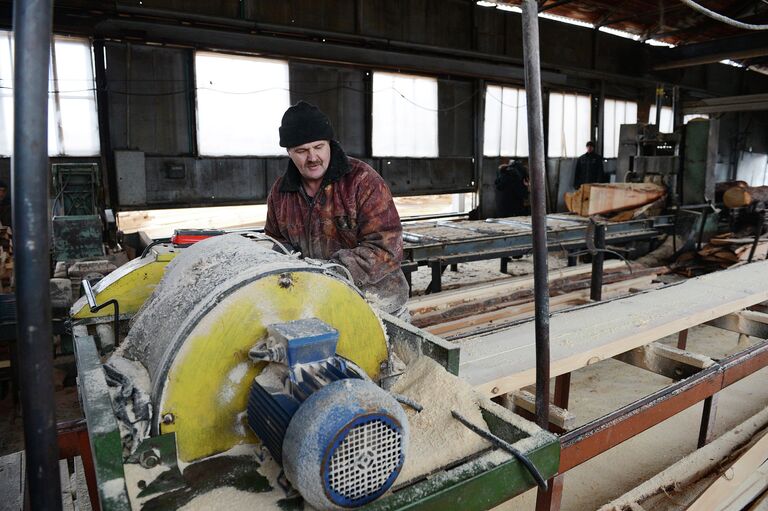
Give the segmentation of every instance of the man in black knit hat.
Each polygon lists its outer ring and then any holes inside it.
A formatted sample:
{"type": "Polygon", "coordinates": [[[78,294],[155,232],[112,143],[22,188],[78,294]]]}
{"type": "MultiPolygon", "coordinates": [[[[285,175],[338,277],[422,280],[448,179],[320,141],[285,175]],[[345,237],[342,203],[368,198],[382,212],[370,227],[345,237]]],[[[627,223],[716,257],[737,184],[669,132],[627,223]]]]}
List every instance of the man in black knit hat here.
{"type": "Polygon", "coordinates": [[[408,286],[400,266],[403,250],[401,223],[388,186],[377,172],[364,162],[347,156],[337,141],[327,116],[311,104],[301,101],[285,111],[279,131],[281,147],[287,148],[289,160],[286,172],[273,185],[268,198],[268,210],[265,232],[279,241],[287,243],[307,257],[337,262],[348,269],[355,282],[370,303],[385,312],[407,319],[408,286]]]}

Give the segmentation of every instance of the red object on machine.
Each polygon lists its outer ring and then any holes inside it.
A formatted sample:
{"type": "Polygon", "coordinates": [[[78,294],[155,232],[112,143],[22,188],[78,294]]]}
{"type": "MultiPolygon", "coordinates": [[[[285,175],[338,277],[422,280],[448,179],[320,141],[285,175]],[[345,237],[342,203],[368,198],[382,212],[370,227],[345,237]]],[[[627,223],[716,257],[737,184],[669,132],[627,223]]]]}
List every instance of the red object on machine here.
{"type": "Polygon", "coordinates": [[[193,244],[208,238],[225,234],[225,231],[219,230],[193,229],[176,229],[171,239],[172,244],[177,247],[187,247],[193,244]]]}

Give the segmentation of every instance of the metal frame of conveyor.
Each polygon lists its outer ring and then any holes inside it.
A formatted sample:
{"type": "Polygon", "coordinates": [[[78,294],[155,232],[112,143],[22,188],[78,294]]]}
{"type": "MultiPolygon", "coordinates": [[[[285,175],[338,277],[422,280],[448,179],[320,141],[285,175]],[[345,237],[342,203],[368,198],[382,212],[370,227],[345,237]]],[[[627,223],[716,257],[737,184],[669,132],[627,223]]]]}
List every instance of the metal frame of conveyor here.
{"type": "MultiPolygon", "coordinates": [[[[410,284],[411,274],[421,266],[430,266],[432,273],[432,280],[427,292],[438,292],[442,290],[442,275],[447,267],[460,263],[492,259],[501,259],[500,272],[505,273],[509,258],[533,253],[533,241],[532,230],[525,232],[513,232],[497,235],[478,236],[474,231],[471,236],[443,241],[424,238],[422,242],[405,242],[404,250],[403,270],[410,284]]],[[[650,218],[604,224],[606,233],[606,244],[613,246],[625,245],[632,242],[655,239],[674,228],[674,217],[670,215],[662,215],[650,218]]],[[[587,237],[589,226],[589,219],[567,215],[551,214],[546,217],[560,221],[567,220],[573,221],[574,226],[558,229],[549,229],[546,233],[546,247],[549,252],[556,251],[576,252],[587,248],[587,237]]]]}
{"type": "MultiPolygon", "coordinates": [[[[550,481],[548,492],[540,492],[536,507],[537,511],[559,511],[561,502],[564,475],[570,470],[696,404],[703,401],[703,406],[697,445],[702,447],[712,440],[719,392],[737,382],[768,366],[768,305],[762,304],[709,321],[703,324],[763,340],[738,353],[726,357],[703,369],[689,365],[682,361],[654,360],[653,350],[642,347],[614,358],[674,379],[674,383],[623,407],[570,431],[562,431],[550,423],[550,430],[560,432],[561,455],[558,475],[550,481]]],[[[570,381],[570,372],[556,378],[553,405],[567,409],[570,381]]],[[[678,349],[686,349],[688,330],[682,330],[678,337],[678,349]]]]}

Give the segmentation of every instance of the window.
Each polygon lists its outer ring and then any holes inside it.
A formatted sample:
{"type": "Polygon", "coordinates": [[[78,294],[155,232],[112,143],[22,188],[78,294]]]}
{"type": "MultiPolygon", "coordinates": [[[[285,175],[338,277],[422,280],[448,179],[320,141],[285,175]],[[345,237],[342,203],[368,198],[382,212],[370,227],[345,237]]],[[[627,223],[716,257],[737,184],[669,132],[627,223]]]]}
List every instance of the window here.
{"type": "MultiPolygon", "coordinates": [[[[659,132],[664,133],[673,133],[673,114],[672,107],[662,106],[660,120],[660,124],[658,128],[659,132]]],[[[649,114],[649,124],[656,124],[656,106],[652,104],[649,114]]]]}
{"type": "Polygon", "coordinates": [[[591,139],[591,118],[590,97],[576,94],[550,93],[549,98],[549,125],[548,134],[549,138],[548,157],[576,157],[583,153],[586,143],[591,139]]]}
{"type": "Polygon", "coordinates": [[[603,155],[606,158],[613,158],[618,156],[618,152],[620,132],[620,126],[623,124],[635,124],[637,121],[637,103],[626,101],[606,99],[604,103],[604,132],[603,155]]]}
{"type": "Polygon", "coordinates": [[[709,114],[686,114],[688,115],[684,115],[683,122],[683,124],[687,124],[690,121],[696,119],[709,119],[709,114]]]}
{"type": "MultiPolygon", "coordinates": [[[[62,37],[56,36],[53,41],[49,73],[48,128],[48,152],[50,156],[91,156],[98,155],[100,151],[92,50],[88,39],[62,37]]],[[[0,155],[11,156],[13,147],[13,37],[11,32],[0,32],[0,155]]]]}
{"type": "Polygon", "coordinates": [[[392,73],[375,72],[373,76],[372,148],[374,156],[413,157],[438,157],[437,79],[392,73]]]}
{"type": "Polygon", "coordinates": [[[195,61],[196,69],[198,128],[197,132],[199,152],[203,155],[214,156],[256,156],[285,155],[285,149],[279,146],[279,128],[283,114],[290,104],[288,63],[284,61],[204,52],[197,52],[195,61]]]}
{"type": "Polygon", "coordinates": [[[486,92],[484,134],[484,155],[489,157],[508,156],[528,157],[528,143],[526,103],[526,97],[524,89],[495,86],[488,86],[486,92]]]}
{"type": "Polygon", "coordinates": [[[11,156],[13,147],[13,47],[12,32],[0,31],[0,156],[11,156]]]}

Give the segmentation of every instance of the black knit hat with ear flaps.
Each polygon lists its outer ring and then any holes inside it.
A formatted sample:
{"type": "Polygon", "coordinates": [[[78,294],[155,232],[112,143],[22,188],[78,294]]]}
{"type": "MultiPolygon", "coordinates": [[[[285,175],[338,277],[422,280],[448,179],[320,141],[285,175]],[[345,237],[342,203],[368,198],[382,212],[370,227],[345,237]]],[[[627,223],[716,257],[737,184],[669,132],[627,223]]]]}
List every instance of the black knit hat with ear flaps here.
{"type": "Polygon", "coordinates": [[[330,140],[334,139],[334,133],[328,117],[315,106],[300,100],[298,103],[288,108],[282,118],[281,125],[279,129],[280,139],[279,143],[281,147],[292,148],[310,142],[321,140],[330,140]]]}

